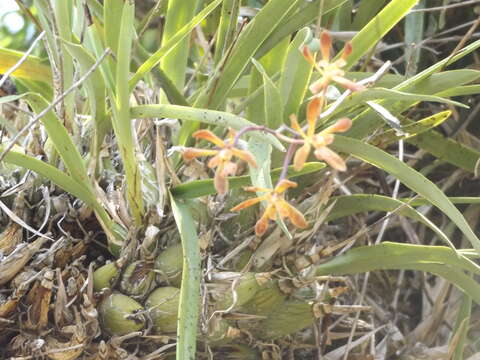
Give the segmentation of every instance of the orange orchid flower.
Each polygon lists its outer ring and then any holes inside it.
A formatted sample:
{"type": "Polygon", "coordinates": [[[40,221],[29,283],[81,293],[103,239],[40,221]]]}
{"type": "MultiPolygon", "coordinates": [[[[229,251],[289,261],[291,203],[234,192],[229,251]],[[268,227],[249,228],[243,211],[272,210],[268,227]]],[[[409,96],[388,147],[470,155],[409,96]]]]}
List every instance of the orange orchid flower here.
{"type": "Polygon", "coordinates": [[[303,54],[306,60],[312,64],[320,73],[323,76],[309,87],[312,93],[318,93],[326,90],[328,86],[331,82],[335,82],[341,86],[352,91],[359,91],[366,88],[362,85],[358,84],[344,77],[345,73],[342,69],[346,64],[346,60],[352,51],[352,47],[350,43],[345,44],[342,55],[338,60],[331,62],[330,51],[332,42],[330,35],[325,31],[323,31],[320,36],[320,48],[322,56],[322,60],[317,63],[312,54],[306,45],[303,49],[303,54]]]}
{"type": "Polygon", "coordinates": [[[299,124],[295,115],[291,115],[292,128],[303,138],[304,144],[295,153],[293,164],[296,171],[301,170],[313,146],[315,149],[314,153],[317,159],[325,161],[333,168],[340,171],[346,171],[346,166],[345,161],[335,152],[328,148],[328,145],[332,143],[334,139],[333,133],[338,132],[345,132],[351,127],[352,123],[350,119],[346,118],[339,119],[337,122],[316,134],[315,135],[316,120],[318,115],[321,110],[323,98],[317,97],[310,101],[307,107],[307,118],[308,128],[306,134],[302,129],[299,124]]]}
{"type": "Polygon", "coordinates": [[[220,149],[209,149],[187,148],[184,149],[182,154],[185,161],[190,161],[197,157],[206,156],[213,156],[208,162],[207,166],[212,169],[216,168],[214,180],[214,184],[215,188],[219,194],[223,195],[228,192],[228,181],[227,177],[235,174],[237,170],[237,164],[231,161],[234,156],[245,161],[251,166],[256,167],[257,165],[253,155],[247,151],[241,150],[235,147],[234,146],[234,132],[230,131],[229,139],[225,141],[219,138],[210,131],[208,130],[199,130],[191,135],[196,139],[201,139],[206,140],[216,145],[220,149]]]}
{"type": "Polygon", "coordinates": [[[293,225],[300,228],[306,228],[308,225],[303,215],[295,208],[286,201],[283,194],[288,188],[296,187],[298,183],[284,179],[279,182],[274,189],[263,188],[259,187],[246,187],[245,190],[251,192],[265,192],[265,195],[264,195],[244,201],[230,210],[233,211],[239,211],[262,201],[267,201],[267,206],[262,216],[257,222],[255,226],[255,232],[258,237],[262,236],[267,230],[269,220],[276,220],[277,217],[284,218],[289,218],[293,225]]]}

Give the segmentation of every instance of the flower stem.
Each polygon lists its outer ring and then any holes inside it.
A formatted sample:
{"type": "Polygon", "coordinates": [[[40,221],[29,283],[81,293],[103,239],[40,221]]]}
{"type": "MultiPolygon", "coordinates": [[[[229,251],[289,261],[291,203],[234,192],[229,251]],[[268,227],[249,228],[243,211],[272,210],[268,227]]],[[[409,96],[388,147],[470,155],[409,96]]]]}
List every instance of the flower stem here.
{"type": "Polygon", "coordinates": [[[242,136],[246,133],[252,131],[263,131],[271,134],[284,141],[288,143],[302,144],[303,142],[302,140],[298,140],[290,138],[282,134],[267,127],[263,126],[249,126],[240,130],[235,136],[233,142],[233,146],[236,147],[241,136],[242,136]]]}
{"type": "Polygon", "coordinates": [[[277,183],[277,186],[282,180],[286,179],[289,165],[291,161],[293,155],[298,144],[294,143],[290,143],[289,147],[285,156],[281,173],[277,183]]]}

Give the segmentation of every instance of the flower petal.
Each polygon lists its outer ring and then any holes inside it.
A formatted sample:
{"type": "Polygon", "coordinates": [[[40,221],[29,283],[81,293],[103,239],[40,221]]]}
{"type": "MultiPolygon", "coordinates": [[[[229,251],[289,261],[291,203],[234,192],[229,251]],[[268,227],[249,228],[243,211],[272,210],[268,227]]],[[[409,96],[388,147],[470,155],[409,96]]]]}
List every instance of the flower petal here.
{"type": "Polygon", "coordinates": [[[245,191],[252,192],[271,192],[274,190],[267,188],[252,186],[248,186],[243,188],[245,191]]]}
{"type": "Polygon", "coordinates": [[[325,133],[325,130],[313,136],[312,141],[313,146],[317,149],[317,148],[324,147],[332,143],[334,139],[334,135],[327,133],[325,133]]]}
{"type": "Polygon", "coordinates": [[[272,204],[268,205],[265,211],[265,216],[267,216],[270,220],[275,221],[277,218],[277,213],[276,206],[273,205],[275,204],[272,204]]]}
{"type": "Polygon", "coordinates": [[[190,161],[194,159],[195,158],[203,156],[210,156],[215,155],[219,152],[216,150],[199,149],[195,148],[184,148],[182,152],[183,159],[186,161],[190,161]]]}
{"type": "Polygon", "coordinates": [[[291,114],[290,117],[291,123],[291,127],[304,138],[306,138],[306,135],[302,129],[298,122],[297,116],[295,114],[291,114]]]}
{"type": "Polygon", "coordinates": [[[241,150],[234,148],[232,148],[231,152],[232,150],[233,155],[248,163],[251,166],[256,168],[258,166],[254,157],[251,153],[247,151],[241,150]]]}
{"type": "Polygon", "coordinates": [[[342,59],[345,61],[352,52],[353,48],[352,49],[352,44],[350,42],[346,42],[341,56],[341,60],[342,59]]]}
{"type": "Polygon", "coordinates": [[[232,162],[228,162],[224,163],[224,168],[223,166],[222,172],[224,176],[231,176],[236,174],[237,170],[237,164],[236,164],[232,162]]]}
{"type": "Polygon", "coordinates": [[[303,55],[306,60],[312,65],[315,66],[315,59],[308,46],[305,45],[302,50],[303,55]]]}
{"type": "Polygon", "coordinates": [[[201,139],[206,140],[220,147],[225,147],[225,145],[224,141],[219,138],[209,130],[199,130],[195,132],[191,135],[196,139],[201,139]]]}
{"type": "Polygon", "coordinates": [[[229,211],[239,211],[251,206],[252,206],[266,199],[265,195],[260,197],[257,197],[249,199],[246,200],[238,204],[229,211]]]}
{"type": "Polygon", "coordinates": [[[347,167],[345,161],[336,153],[327,147],[320,147],[316,149],[314,153],[317,158],[317,159],[322,160],[326,162],[333,168],[339,171],[346,171],[347,167]]]}
{"type": "Polygon", "coordinates": [[[332,76],[332,80],[334,81],[343,87],[347,89],[352,91],[352,92],[364,90],[366,89],[366,87],[360,84],[358,84],[346,78],[339,76],[332,76]]]}
{"type": "Polygon", "coordinates": [[[268,227],[269,217],[268,218],[269,208],[270,207],[269,205],[261,217],[257,222],[255,226],[255,232],[258,237],[261,237],[266,231],[268,227]]]}
{"type": "Polygon", "coordinates": [[[297,227],[304,228],[308,227],[308,224],[305,219],[302,213],[286,201],[282,199],[276,203],[276,208],[279,214],[284,218],[289,218],[292,223],[297,227]]]}
{"type": "Polygon", "coordinates": [[[307,108],[307,122],[309,127],[307,132],[308,136],[312,136],[315,131],[315,126],[317,119],[317,118],[321,111],[323,104],[323,97],[315,97],[308,103],[307,108]]]}
{"type": "Polygon", "coordinates": [[[328,87],[329,82],[328,78],[324,77],[322,77],[309,86],[309,90],[314,94],[316,94],[324,90],[328,87]]]}
{"type": "Polygon", "coordinates": [[[344,132],[350,129],[352,125],[352,121],[348,118],[342,118],[338,120],[333,124],[333,125],[329,127],[330,131],[328,132],[344,132]]]}
{"type": "Polygon", "coordinates": [[[322,59],[325,61],[329,62],[330,58],[330,48],[332,44],[332,41],[330,36],[328,32],[327,31],[323,31],[320,36],[320,47],[322,55],[322,59]]]}
{"type": "Polygon", "coordinates": [[[217,154],[208,161],[207,166],[212,169],[220,165],[220,164],[223,160],[220,155],[218,150],[217,153],[217,154]]]}
{"type": "Polygon", "coordinates": [[[217,191],[218,194],[223,195],[227,193],[228,191],[228,180],[225,173],[224,169],[225,163],[221,162],[218,167],[215,173],[214,180],[214,186],[217,191]]]}
{"type": "Polygon", "coordinates": [[[303,167],[307,159],[310,152],[311,148],[310,144],[306,141],[303,146],[299,149],[296,151],[293,162],[294,168],[296,171],[300,171],[303,167]]]}
{"type": "Polygon", "coordinates": [[[297,183],[286,179],[283,179],[277,184],[274,190],[275,193],[279,194],[284,192],[289,188],[293,188],[297,187],[297,183]]]}

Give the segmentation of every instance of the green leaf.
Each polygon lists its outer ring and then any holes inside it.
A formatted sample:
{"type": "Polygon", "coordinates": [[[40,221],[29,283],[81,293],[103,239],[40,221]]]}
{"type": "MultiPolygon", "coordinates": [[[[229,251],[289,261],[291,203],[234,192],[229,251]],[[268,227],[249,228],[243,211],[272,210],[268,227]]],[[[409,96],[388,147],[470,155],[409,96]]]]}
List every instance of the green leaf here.
{"type": "Polygon", "coordinates": [[[474,299],[480,305],[480,285],[471,277],[466,275],[464,271],[469,271],[478,275],[480,270],[477,264],[447,247],[404,244],[385,242],[378,245],[355,248],[326,262],[316,266],[315,272],[316,276],[327,275],[343,275],[360,273],[379,270],[417,270],[430,272],[443,277],[452,283],[474,299]]]}
{"type": "MultiPolygon", "coordinates": [[[[84,84],[86,93],[89,99],[90,114],[95,124],[93,144],[93,156],[97,159],[104,138],[111,126],[109,119],[107,118],[105,96],[106,96],[105,85],[100,69],[96,69],[85,81],[84,84]]],[[[67,42],[64,42],[65,47],[78,62],[80,69],[80,75],[83,75],[93,67],[95,63],[93,56],[82,46],[67,42]]]]}
{"type": "Polygon", "coordinates": [[[312,35],[311,31],[307,28],[302,28],[297,34],[289,46],[283,65],[283,69],[281,75],[279,85],[281,97],[284,105],[284,122],[289,123],[289,116],[293,114],[298,115],[298,111],[307,91],[308,86],[312,72],[312,66],[304,59],[302,52],[302,47],[311,39],[312,35]]]}
{"type": "MultiPolygon", "coordinates": [[[[174,187],[171,191],[176,198],[183,199],[193,198],[215,194],[216,192],[213,182],[213,179],[209,179],[205,180],[198,180],[185,183],[174,187]]],[[[293,166],[290,166],[288,170],[288,177],[293,177],[316,172],[324,168],[326,164],[317,162],[310,162],[305,164],[301,171],[294,171],[293,166]]],[[[230,177],[229,180],[229,188],[233,189],[245,186],[251,185],[249,174],[244,176],[230,177]]],[[[278,168],[271,171],[271,177],[275,183],[278,179],[282,169],[278,168]]]]}
{"type": "MultiPolygon", "coordinates": [[[[457,70],[447,71],[437,74],[430,74],[414,82],[408,79],[396,86],[393,90],[417,94],[430,95],[439,93],[447,89],[468,83],[477,79],[480,77],[480,71],[465,69],[463,70],[457,70]]],[[[379,125],[384,123],[372,110],[368,108],[353,119],[353,125],[347,134],[352,137],[359,138],[370,135],[379,125]]],[[[406,101],[397,101],[391,99],[379,101],[382,106],[389,110],[394,115],[401,113],[418,102],[414,100],[406,101]]]]}
{"type": "MultiPolygon", "coordinates": [[[[256,125],[251,122],[243,118],[230,113],[212,110],[195,108],[184,106],[164,104],[166,105],[148,105],[136,106],[131,108],[131,118],[169,118],[180,119],[188,121],[194,121],[216,126],[220,126],[226,128],[232,128],[236,130],[241,130],[242,128],[256,125]]],[[[281,151],[285,151],[283,145],[279,142],[277,138],[270,134],[266,134],[257,131],[248,133],[250,136],[271,144],[281,151]]]]}
{"type": "Polygon", "coordinates": [[[472,305],[472,298],[466,294],[463,294],[462,301],[458,310],[453,331],[454,336],[451,338],[449,346],[451,350],[453,346],[453,356],[450,358],[453,360],[462,360],[464,359],[463,355],[467,345],[466,343],[469,326],[469,321],[471,317],[472,305]]]}
{"type": "MultiPolygon", "coordinates": [[[[461,59],[475,50],[480,47],[480,40],[477,40],[462,49],[453,56],[449,56],[437,62],[428,68],[424,70],[416,75],[406,80],[395,88],[397,90],[416,92],[411,90],[412,87],[425,80],[435,73],[442,70],[447,66],[461,59]]],[[[448,76],[446,80],[454,82],[456,81],[455,76],[452,71],[451,74],[453,75],[448,76]]],[[[478,72],[476,70],[477,76],[473,75],[472,76],[469,81],[472,81],[478,78],[478,72]]],[[[468,70],[457,70],[457,75],[462,71],[469,71],[473,72],[473,70],[468,70]]],[[[434,94],[438,92],[429,92],[434,94]]],[[[444,87],[447,89],[450,87],[444,87]]]]}
{"type": "MultiPolygon", "coordinates": [[[[425,12],[415,12],[407,15],[404,23],[405,39],[406,47],[405,52],[406,76],[408,77],[417,73],[417,70],[420,59],[420,55],[422,48],[419,44],[421,43],[424,38],[425,16],[425,12]]],[[[415,8],[425,8],[425,0],[419,0],[415,8]]]]}
{"type": "Polygon", "coordinates": [[[142,78],[160,62],[162,58],[175,48],[181,41],[187,37],[189,33],[207,17],[223,0],[214,0],[194,17],[192,19],[189,23],[184,26],[165,44],[158,50],[146,61],[139,67],[129,82],[129,87],[131,91],[140,79],[142,78]]]}
{"type": "Polygon", "coordinates": [[[292,34],[309,25],[317,18],[321,15],[323,21],[323,16],[328,15],[334,10],[343,4],[348,0],[314,0],[310,2],[301,2],[296,4],[275,29],[266,41],[261,46],[255,54],[255,58],[259,59],[284,39],[292,34]],[[323,14],[320,14],[320,7],[323,6],[323,14]]]}
{"type": "MultiPolygon", "coordinates": [[[[75,8],[72,0],[52,2],[55,20],[51,22],[56,26],[55,37],[57,37],[64,41],[72,41],[72,10],[75,8]]],[[[63,89],[68,89],[73,85],[74,79],[74,68],[73,59],[69,52],[67,51],[63,42],[59,43],[57,48],[51,46],[51,50],[58,52],[58,56],[62,59],[56,64],[61,64],[61,76],[63,89]]],[[[78,130],[74,119],[75,99],[75,93],[73,92],[64,97],[63,104],[64,111],[63,120],[65,124],[73,129],[74,136],[78,136],[78,130]]]]}
{"type": "MultiPolygon", "coordinates": [[[[20,148],[15,147],[5,155],[4,161],[7,163],[13,164],[23,168],[31,170],[53,182],[55,184],[79,199],[88,205],[95,208],[98,205],[95,197],[89,188],[82,183],[75,180],[70,176],[59,170],[55,167],[47,163],[25,154],[23,152],[20,148]]],[[[0,145],[1,152],[3,152],[5,145],[0,145]]]]}
{"type": "Polygon", "coordinates": [[[222,6],[222,7],[215,45],[214,63],[217,65],[225,54],[227,50],[231,45],[234,38],[237,27],[239,11],[240,7],[240,0],[224,0],[222,6]]]}
{"type": "MultiPolygon", "coordinates": [[[[169,1],[165,18],[165,23],[163,27],[163,36],[162,43],[167,44],[174,39],[177,33],[185,26],[187,26],[192,19],[200,1],[198,0],[191,0],[189,1],[169,1]]],[[[185,82],[185,75],[190,46],[188,37],[185,37],[176,44],[175,48],[163,56],[160,63],[161,69],[166,73],[177,89],[183,89],[185,82]]]]}
{"type": "Polygon", "coordinates": [[[25,94],[20,94],[22,95],[11,95],[0,97],[0,104],[2,104],[15,101],[25,96],[25,94]]]}
{"type": "Polygon", "coordinates": [[[442,240],[455,250],[455,248],[448,237],[437,226],[421,213],[417,211],[407,202],[380,195],[354,194],[356,195],[350,195],[334,197],[330,198],[330,202],[335,204],[325,220],[332,221],[339,218],[352,215],[357,213],[371,211],[377,211],[394,212],[399,215],[407,217],[424,224],[436,233],[439,237],[442,240]]]}
{"type": "MultiPolygon", "coordinates": [[[[370,88],[366,90],[354,93],[347,98],[334,112],[331,116],[332,117],[345,112],[345,110],[354,106],[365,103],[365,102],[379,99],[384,101],[389,100],[393,102],[403,101],[412,103],[416,103],[420,101],[443,103],[464,108],[470,108],[466,105],[461,103],[437,96],[403,92],[395,90],[376,87],[378,88],[370,88]]],[[[387,106],[381,105],[388,109],[390,108],[387,106]]]]}
{"type": "MultiPolygon", "coordinates": [[[[44,115],[41,120],[49,137],[58,153],[61,157],[70,175],[78,182],[84,184],[84,187],[91,188],[90,180],[89,180],[84,161],[74,143],[72,138],[62,123],[58,118],[53,110],[51,110],[44,115]]],[[[41,112],[49,106],[46,100],[38,94],[28,93],[26,99],[31,107],[37,114],[41,112]]]]}
{"type": "Polygon", "coordinates": [[[480,252],[480,241],[471,228],[459,210],[455,207],[444,193],[432,182],[424,176],[393,156],[373,146],[360,141],[342,136],[336,135],[335,140],[331,147],[336,151],[348,153],[358,158],[384,170],[397,178],[405,185],[427,199],[434,205],[445,213],[459,228],[465,235],[476,250],[480,252]]]}
{"type": "Polygon", "coordinates": [[[346,69],[350,68],[357,63],[360,58],[367,53],[401,20],[418,1],[419,0],[392,0],[365,26],[360,31],[357,35],[355,35],[351,42],[353,50],[347,61],[346,69]]]}
{"type": "Polygon", "coordinates": [[[380,9],[384,6],[387,0],[378,0],[374,1],[362,1],[360,2],[354,18],[352,26],[352,30],[358,31],[362,29],[366,25],[373,15],[377,14],[380,9]]]}
{"type": "Polygon", "coordinates": [[[437,158],[447,162],[455,166],[466,170],[472,173],[475,171],[476,165],[480,158],[480,152],[472,148],[462,144],[454,140],[445,137],[436,131],[429,131],[407,139],[407,142],[415,145],[435,156],[437,158]]]}
{"type": "Polygon", "coordinates": [[[122,14],[120,32],[118,37],[117,58],[115,89],[115,95],[111,95],[114,104],[112,107],[113,118],[112,123],[117,140],[120,154],[122,159],[127,184],[126,189],[128,203],[136,225],[141,226],[144,209],[141,186],[142,180],[141,172],[135,154],[135,145],[133,139],[132,127],[130,119],[130,108],[129,104],[130,96],[130,92],[128,84],[134,26],[134,4],[127,1],[124,6],[122,14]]]}
{"type": "Polygon", "coordinates": [[[104,13],[104,27],[106,46],[111,49],[113,54],[117,55],[118,46],[119,42],[119,36],[121,28],[122,23],[118,20],[122,18],[122,17],[125,0],[105,0],[103,9],[104,13]]]}
{"type": "Polygon", "coordinates": [[[238,79],[249,64],[250,60],[261,45],[278,25],[289,10],[301,1],[299,0],[293,0],[289,1],[279,0],[270,0],[256,15],[240,35],[228,57],[221,62],[221,66],[218,66],[209,83],[205,95],[199,102],[200,106],[208,107],[214,109],[218,109],[224,101],[238,79]]]}
{"type": "MultiPolygon", "coordinates": [[[[249,79],[249,86],[245,95],[246,97],[240,105],[235,108],[235,113],[240,114],[247,105],[246,117],[253,122],[264,125],[275,117],[274,123],[277,121],[282,122],[281,113],[283,109],[279,96],[277,87],[274,82],[279,76],[282,66],[282,60],[285,56],[286,50],[289,44],[289,39],[285,39],[261,58],[258,62],[252,58],[255,66],[251,68],[249,79]],[[269,121],[267,117],[267,110],[269,113],[269,121]],[[280,118],[276,117],[280,114],[280,118]],[[273,113],[279,113],[276,115],[273,113]]],[[[275,129],[279,126],[275,127],[270,126],[270,128],[275,129]]]]}
{"type": "Polygon", "coordinates": [[[182,243],[183,255],[183,265],[178,316],[176,358],[177,360],[194,359],[196,358],[197,325],[199,316],[200,304],[200,292],[201,264],[199,242],[194,221],[190,212],[188,205],[177,200],[171,195],[171,202],[172,210],[182,243]]]}
{"type": "Polygon", "coordinates": [[[466,85],[462,86],[458,86],[450,88],[441,92],[437,94],[437,96],[446,97],[462,96],[471,95],[475,95],[480,93],[480,85],[466,85]]]}
{"type": "Polygon", "coordinates": [[[256,68],[261,74],[263,78],[264,90],[264,102],[263,100],[264,108],[265,120],[266,126],[272,129],[277,129],[283,122],[283,108],[279,90],[268,75],[263,67],[259,62],[252,58],[252,62],[253,62],[256,68]]]}
{"type": "Polygon", "coordinates": [[[447,110],[422,119],[415,122],[412,121],[407,124],[409,125],[402,126],[402,130],[406,135],[399,134],[395,129],[390,129],[386,131],[381,134],[374,137],[370,142],[371,144],[376,146],[380,144],[384,145],[393,143],[398,141],[402,139],[407,139],[425,132],[430,130],[438,126],[450,117],[451,111],[447,110]]]}
{"type": "MultiPolygon", "coordinates": [[[[52,84],[52,77],[50,67],[41,62],[40,58],[30,55],[29,55],[22,65],[11,74],[12,77],[23,78],[28,80],[39,81],[49,84],[52,84]]],[[[0,48],[0,73],[5,73],[9,70],[16,64],[17,64],[24,54],[20,52],[4,48],[0,48]]]]}

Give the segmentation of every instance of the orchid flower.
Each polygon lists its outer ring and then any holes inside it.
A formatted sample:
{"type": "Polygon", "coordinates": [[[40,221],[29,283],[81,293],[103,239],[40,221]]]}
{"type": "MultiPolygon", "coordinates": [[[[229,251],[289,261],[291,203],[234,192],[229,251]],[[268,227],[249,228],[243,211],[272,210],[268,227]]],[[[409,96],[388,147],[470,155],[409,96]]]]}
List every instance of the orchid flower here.
{"type": "Polygon", "coordinates": [[[320,79],[315,82],[310,86],[310,90],[315,94],[321,92],[325,92],[328,86],[331,82],[335,82],[341,86],[352,91],[359,91],[366,88],[362,85],[358,84],[344,77],[345,73],[342,69],[347,64],[346,60],[352,51],[352,47],[350,43],[345,44],[341,57],[337,60],[332,62],[330,51],[332,43],[330,35],[325,31],[323,31],[320,36],[320,47],[322,58],[318,63],[315,61],[314,57],[307,46],[304,46],[303,50],[303,54],[306,60],[314,66],[320,73],[322,75],[320,79]]]}
{"type": "Polygon", "coordinates": [[[297,228],[306,228],[308,225],[303,215],[295,208],[286,201],[283,194],[288,188],[296,187],[298,183],[284,179],[279,182],[274,189],[263,188],[259,187],[246,187],[245,190],[251,192],[265,192],[265,194],[242,202],[230,210],[233,211],[239,211],[265,200],[267,205],[263,214],[257,222],[255,226],[255,232],[257,236],[261,236],[267,231],[269,220],[276,220],[278,217],[282,219],[287,217],[297,228]]]}
{"type": "Polygon", "coordinates": [[[191,135],[196,139],[206,140],[216,145],[218,149],[185,148],[183,151],[183,157],[185,161],[190,161],[197,157],[206,156],[213,156],[208,162],[207,166],[212,169],[215,169],[214,184],[215,188],[219,194],[223,195],[228,192],[228,181],[227,177],[235,174],[237,170],[237,164],[232,162],[232,158],[236,157],[247,162],[251,166],[256,167],[257,165],[253,155],[247,151],[239,149],[234,146],[234,132],[230,131],[229,139],[225,141],[221,139],[208,130],[199,130],[191,135]]]}
{"type": "Polygon", "coordinates": [[[296,171],[301,170],[313,146],[314,150],[314,154],[317,159],[324,161],[333,168],[339,171],[346,171],[346,166],[345,161],[336,153],[327,147],[332,143],[334,139],[333,133],[338,132],[345,132],[350,128],[352,123],[350,119],[346,118],[340,119],[330,126],[316,134],[314,133],[315,127],[315,123],[310,120],[309,121],[307,133],[303,131],[294,115],[291,115],[292,127],[304,140],[304,144],[299,148],[295,154],[293,164],[296,171]]]}

